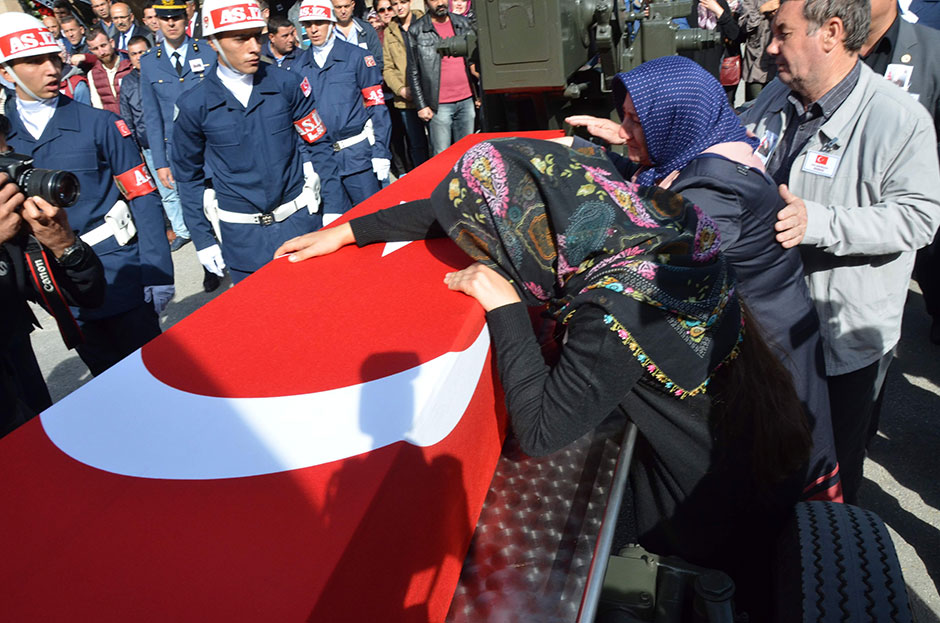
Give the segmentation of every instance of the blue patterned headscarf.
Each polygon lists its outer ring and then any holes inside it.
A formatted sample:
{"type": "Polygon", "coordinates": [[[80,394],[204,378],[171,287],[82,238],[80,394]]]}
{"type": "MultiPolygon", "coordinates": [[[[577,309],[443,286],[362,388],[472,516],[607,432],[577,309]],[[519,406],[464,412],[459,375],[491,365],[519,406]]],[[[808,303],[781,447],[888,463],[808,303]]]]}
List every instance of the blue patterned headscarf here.
{"type": "Polygon", "coordinates": [[[644,185],[651,185],[676,170],[680,170],[705,149],[720,143],[741,141],[749,143],[756,149],[758,145],[757,138],[749,137],[728,102],[724,89],[716,79],[694,61],[681,56],[669,56],[651,60],[628,72],[617,74],[613,84],[613,91],[618,112],[622,119],[624,96],[629,92],[641,124],[653,166],[641,172],[635,181],[644,185]]]}

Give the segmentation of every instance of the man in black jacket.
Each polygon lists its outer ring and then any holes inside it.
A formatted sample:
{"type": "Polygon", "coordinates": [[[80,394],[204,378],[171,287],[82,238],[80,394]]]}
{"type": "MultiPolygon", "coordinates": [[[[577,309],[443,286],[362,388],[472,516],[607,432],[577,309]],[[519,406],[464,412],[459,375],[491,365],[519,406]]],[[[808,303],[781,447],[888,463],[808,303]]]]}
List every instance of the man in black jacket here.
{"type": "MultiPolygon", "coordinates": [[[[56,207],[37,197],[25,198],[19,188],[3,172],[0,176],[0,438],[51,405],[51,399],[31,346],[29,335],[37,321],[26,301],[31,300],[48,308],[60,325],[71,323],[78,329],[66,305],[95,307],[104,301],[105,281],[103,268],[94,251],[71,230],[64,210],[56,207]]],[[[9,121],[0,115],[0,154],[7,151],[5,139],[9,121]]]]}
{"type": "Polygon", "coordinates": [[[470,59],[438,55],[437,44],[443,39],[475,32],[475,28],[469,19],[448,11],[448,0],[426,0],[428,12],[414,23],[408,31],[409,37],[407,71],[409,84],[419,117],[428,124],[432,151],[434,156],[473,131],[475,116],[474,94],[476,83],[470,72],[470,59]]]}
{"type": "MultiPolygon", "coordinates": [[[[897,84],[924,105],[934,120],[939,142],[940,138],[940,31],[917,23],[911,23],[901,18],[896,0],[871,0],[871,26],[868,37],[861,51],[861,60],[876,72],[897,84]]],[[[940,345],[940,241],[936,237],[933,243],[918,251],[914,271],[914,276],[921,288],[928,313],[932,318],[930,341],[940,345]]],[[[873,423],[872,434],[877,432],[877,420],[873,423]]]]}

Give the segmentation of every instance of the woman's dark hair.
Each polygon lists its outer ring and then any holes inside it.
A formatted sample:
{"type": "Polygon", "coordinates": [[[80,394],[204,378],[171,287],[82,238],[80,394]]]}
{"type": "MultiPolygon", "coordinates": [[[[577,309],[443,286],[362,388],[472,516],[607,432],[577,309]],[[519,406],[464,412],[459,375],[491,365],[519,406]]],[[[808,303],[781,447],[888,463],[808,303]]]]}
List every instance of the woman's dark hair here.
{"type": "Polygon", "coordinates": [[[812,441],[811,432],[803,406],[794,388],[792,377],[770,348],[746,306],[742,302],[742,310],[745,322],[745,332],[737,358],[717,370],[712,381],[714,401],[713,424],[717,438],[722,441],[720,452],[729,457],[736,452],[730,452],[730,446],[745,454],[745,463],[751,467],[755,481],[759,484],[774,484],[790,476],[808,462],[812,441]]]}

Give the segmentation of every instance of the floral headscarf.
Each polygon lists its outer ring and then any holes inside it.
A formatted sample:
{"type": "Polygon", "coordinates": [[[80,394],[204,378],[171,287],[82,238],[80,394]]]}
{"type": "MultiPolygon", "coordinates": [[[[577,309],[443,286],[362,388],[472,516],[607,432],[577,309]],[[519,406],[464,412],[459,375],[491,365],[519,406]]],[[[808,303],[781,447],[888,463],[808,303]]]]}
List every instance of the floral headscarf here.
{"type": "Polygon", "coordinates": [[[723,88],[717,80],[694,61],[680,56],[670,56],[651,60],[628,72],[617,74],[613,83],[613,92],[617,109],[622,119],[625,96],[629,93],[640,121],[653,166],[639,173],[637,183],[650,185],[682,168],[704,150],[719,143],[741,141],[749,143],[756,149],[758,145],[757,139],[750,137],[729,105],[723,88]]]}
{"type": "Polygon", "coordinates": [[[559,320],[567,323],[586,302],[606,309],[605,322],[642,365],[672,393],[680,398],[703,391],[713,370],[734,354],[741,334],[741,312],[726,261],[720,253],[717,227],[698,208],[670,191],[625,183],[600,149],[588,147],[577,151],[549,141],[519,138],[484,141],[470,149],[431,195],[437,219],[452,239],[474,259],[484,262],[511,280],[529,305],[549,304],[559,320]]]}

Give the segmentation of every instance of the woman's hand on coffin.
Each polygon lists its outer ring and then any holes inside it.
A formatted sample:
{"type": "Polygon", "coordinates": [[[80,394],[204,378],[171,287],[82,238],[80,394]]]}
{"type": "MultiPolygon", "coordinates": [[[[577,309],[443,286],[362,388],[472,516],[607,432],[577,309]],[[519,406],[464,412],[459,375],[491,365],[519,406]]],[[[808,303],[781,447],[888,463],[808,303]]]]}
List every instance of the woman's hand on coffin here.
{"type": "Polygon", "coordinates": [[[492,269],[478,262],[462,270],[445,274],[444,281],[449,289],[462,292],[476,299],[487,312],[502,306],[522,301],[521,300],[514,286],[501,275],[492,269]]]}
{"type": "Polygon", "coordinates": [[[282,244],[274,253],[275,258],[286,254],[290,254],[289,260],[294,263],[314,257],[330,254],[347,245],[355,242],[355,238],[350,224],[348,222],[341,225],[320,230],[291,239],[282,244]]]}

